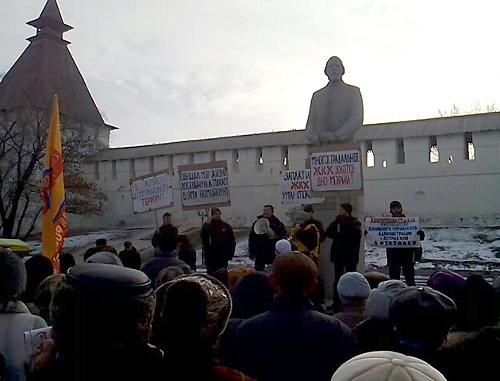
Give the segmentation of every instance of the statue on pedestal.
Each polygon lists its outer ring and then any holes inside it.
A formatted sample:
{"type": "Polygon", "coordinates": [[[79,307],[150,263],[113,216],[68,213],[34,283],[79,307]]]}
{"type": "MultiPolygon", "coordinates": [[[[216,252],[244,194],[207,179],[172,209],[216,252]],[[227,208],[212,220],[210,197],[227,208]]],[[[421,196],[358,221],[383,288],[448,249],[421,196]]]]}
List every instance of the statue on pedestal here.
{"type": "Polygon", "coordinates": [[[310,143],[317,145],[322,145],[334,143],[352,142],[353,136],[358,129],[362,127],[363,119],[363,105],[360,88],[346,84],[341,80],[345,70],[341,60],[338,57],[334,56],[328,60],[324,71],[329,79],[329,83],[323,88],[315,92],[312,97],[309,114],[306,126],[306,135],[310,143]]]}

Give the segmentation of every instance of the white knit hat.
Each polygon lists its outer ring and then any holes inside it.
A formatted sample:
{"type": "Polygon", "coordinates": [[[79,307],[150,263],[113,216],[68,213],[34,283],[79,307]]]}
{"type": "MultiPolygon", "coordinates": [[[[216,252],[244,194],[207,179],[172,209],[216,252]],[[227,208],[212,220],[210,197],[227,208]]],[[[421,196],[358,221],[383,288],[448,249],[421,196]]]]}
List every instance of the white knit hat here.
{"type": "Polygon", "coordinates": [[[445,377],[437,370],[424,361],[417,358],[390,351],[377,351],[375,352],[368,352],[357,356],[344,363],[334,374],[330,381],[434,381],[446,381],[445,377]]]}
{"type": "Polygon", "coordinates": [[[365,308],[365,316],[382,320],[387,321],[389,320],[389,307],[396,293],[401,290],[408,287],[404,282],[397,280],[390,280],[379,283],[378,288],[371,290],[365,308]]]}
{"type": "Polygon", "coordinates": [[[370,286],[367,280],[361,273],[357,272],[348,272],[340,277],[337,287],[337,291],[340,298],[342,302],[349,302],[353,300],[362,299],[367,299],[370,293],[370,286]]]}
{"type": "Polygon", "coordinates": [[[275,251],[277,255],[292,251],[291,242],[285,239],[280,239],[282,240],[277,241],[275,245],[275,251]]]}

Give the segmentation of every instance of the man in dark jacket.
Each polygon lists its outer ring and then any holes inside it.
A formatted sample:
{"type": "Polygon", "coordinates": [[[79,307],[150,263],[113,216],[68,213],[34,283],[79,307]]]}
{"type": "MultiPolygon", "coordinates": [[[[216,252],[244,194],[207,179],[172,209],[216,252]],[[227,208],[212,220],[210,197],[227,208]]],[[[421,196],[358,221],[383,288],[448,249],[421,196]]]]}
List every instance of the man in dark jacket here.
{"type": "MultiPolygon", "coordinates": [[[[420,248],[386,248],[386,252],[389,269],[389,275],[391,279],[400,279],[401,269],[402,269],[405,280],[408,286],[415,286],[415,270],[414,266],[416,261],[416,257],[419,253],[420,248]]],[[[404,217],[402,205],[399,201],[392,201],[390,204],[390,211],[393,217],[404,217]]],[[[419,236],[421,241],[425,239],[425,234],[421,229],[417,233],[419,236]]]]}
{"type": "Polygon", "coordinates": [[[338,311],[340,305],[340,301],[337,290],[337,287],[340,277],[347,272],[355,272],[357,264],[359,261],[359,251],[361,236],[361,224],[352,214],[353,207],[348,202],[340,205],[339,215],[336,218],[329,226],[326,231],[326,236],[333,239],[331,250],[331,260],[334,264],[335,279],[334,280],[334,309],[338,311]]]}
{"type": "Polygon", "coordinates": [[[91,256],[96,253],[104,251],[114,253],[112,254],[117,254],[117,252],[115,248],[111,246],[107,245],[107,241],[103,238],[100,238],[96,240],[96,246],[91,248],[87,249],[84,255],[84,261],[85,261],[91,256]]]}
{"type": "Polygon", "coordinates": [[[255,269],[258,271],[263,271],[266,265],[273,263],[275,256],[275,245],[278,240],[286,237],[287,233],[284,225],[274,214],[274,207],[271,205],[265,205],[263,208],[263,214],[257,217],[257,220],[253,223],[249,237],[249,254],[251,259],[255,259],[255,269]],[[258,232],[263,234],[257,234],[254,228],[257,222],[262,218],[266,218],[269,222],[269,230],[266,232],[258,232]]]}
{"type": "Polygon", "coordinates": [[[178,239],[178,231],[177,227],[173,226],[172,221],[172,217],[171,213],[167,212],[163,216],[163,225],[158,228],[154,234],[151,241],[152,245],[155,249],[155,254],[165,253],[169,253],[175,250],[177,245],[178,239]]]}
{"type": "Polygon", "coordinates": [[[311,258],[299,253],[290,252],[278,256],[273,265],[273,274],[277,288],[277,295],[271,310],[246,320],[236,330],[236,347],[234,353],[237,368],[260,381],[273,380],[311,380],[328,381],[341,364],[358,353],[354,333],[344,324],[332,317],[316,311],[308,295],[315,290],[318,270],[311,258]]]}
{"type": "Polygon", "coordinates": [[[207,266],[207,275],[213,275],[214,271],[220,268],[227,268],[229,260],[233,258],[235,251],[235,238],[232,227],[227,223],[221,219],[221,210],[218,208],[212,208],[211,213],[212,217],[210,222],[204,224],[201,233],[201,237],[206,266],[207,266]]]}

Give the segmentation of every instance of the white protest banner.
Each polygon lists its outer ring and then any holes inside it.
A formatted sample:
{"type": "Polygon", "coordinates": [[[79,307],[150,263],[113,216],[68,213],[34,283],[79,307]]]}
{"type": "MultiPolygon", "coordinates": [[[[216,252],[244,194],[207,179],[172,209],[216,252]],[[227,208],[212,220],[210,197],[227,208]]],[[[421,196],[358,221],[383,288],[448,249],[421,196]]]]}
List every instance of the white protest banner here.
{"type": "Polygon", "coordinates": [[[303,170],[289,170],[281,172],[281,185],[282,203],[307,204],[323,203],[325,199],[323,198],[314,198],[311,196],[310,177],[310,169],[305,169],[303,170]]]}
{"type": "Polygon", "coordinates": [[[181,195],[181,201],[183,210],[196,209],[219,206],[227,206],[231,205],[230,200],[229,185],[227,165],[227,161],[218,161],[216,162],[179,166],[178,170],[181,195]]]}
{"type": "Polygon", "coordinates": [[[131,179],[130,184],[133,206],[133,212],[137,214],[151,211],[168,207],[173,205],[173,196],[170,173],[167,169],[166,171],[152,173],[139,177],[131,179]]]}
{"type": "Polygon", "coordinates": [[[363,188],[361,159],[361,150],[358,145],[351,145],[352,149],[338,147],[338,149],[322,152],[315,152],[311,153],[311,187],[314,192],[326,192],[353,191],[361,191],[363,188]]]}
{"type": "Polygon", "coordinates": [[[419,229],[419,217],[367,217],[365,226],[367,233],[365,237],[365,242],[373,246],[386,247],[420,247],[420,238],[417,233],[419,229]]]}

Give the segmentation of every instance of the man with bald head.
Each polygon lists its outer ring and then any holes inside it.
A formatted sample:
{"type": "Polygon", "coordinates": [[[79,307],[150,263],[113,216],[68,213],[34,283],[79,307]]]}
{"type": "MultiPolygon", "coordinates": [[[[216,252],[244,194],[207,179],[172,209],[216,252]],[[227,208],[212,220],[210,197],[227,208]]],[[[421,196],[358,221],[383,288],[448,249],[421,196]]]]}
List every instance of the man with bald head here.
{"type": "Polygon", "coordinates": [[[312,97],[308,119],[306,125],[306,134],[309,141],[315,145],[337,143],[342,143],[352,141],[354,133],[362,127],[363,119],[363,103],[359,87],[349,85],[343,82],[342,77],[345,73],[345,69],[340,58],[333,56],[327,62],[324,72],[327,76],[330,82],[325,87],[315,92],[312,97]]]}
{"type": "Polygon", "coordinates": [[[337,368],[344,362],[357,354],[357,347],[354,335],[350,329],[338,320],[325,314],[316,311],[308,295],[315,290],[318,270],[313,261],[305,255],[295,252],[289,252],[278,256],[273,265],[273,277],[277,292],[272,309],[243,322],[236,331],[236,346],[235,355],[238,368],[250,376],[256,378],[260,381],[285,379],[290,380],[329,380],[337,368]]]}

